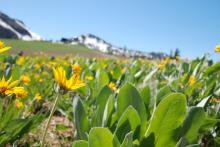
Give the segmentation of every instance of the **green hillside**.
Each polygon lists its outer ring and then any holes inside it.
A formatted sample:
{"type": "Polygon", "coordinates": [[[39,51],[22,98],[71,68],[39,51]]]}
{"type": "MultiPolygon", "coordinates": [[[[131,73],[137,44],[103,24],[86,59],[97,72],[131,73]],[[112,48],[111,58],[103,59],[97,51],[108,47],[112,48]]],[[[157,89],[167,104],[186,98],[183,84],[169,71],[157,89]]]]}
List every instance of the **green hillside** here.
{"type": "Polygon", "coordinates": [[[51,56],[58,56],[69,55],[87,57],[111,57],[96,50],[92,50],[82,45],[71,45],[56,43],[47,42],[43,41],[27,41],[8,39],[0,39],[3,40],[8,46],[12,46],[13,48],[8,52],[14,54],[15,54],[21,51],[23,51],[25,55],[38,55],[45,54],[51,56]]]}

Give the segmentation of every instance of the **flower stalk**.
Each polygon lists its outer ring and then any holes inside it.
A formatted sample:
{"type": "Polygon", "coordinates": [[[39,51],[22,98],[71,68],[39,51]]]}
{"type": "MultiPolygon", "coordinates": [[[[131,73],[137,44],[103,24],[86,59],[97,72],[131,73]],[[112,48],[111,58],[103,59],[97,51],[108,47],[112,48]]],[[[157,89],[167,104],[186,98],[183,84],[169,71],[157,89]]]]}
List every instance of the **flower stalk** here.
{"type": "Polygon", "coordinates": [[[60,95],[59,97],[59,93],[58,93],[55,100],[54,104],[50,113],[46,126],[44,131],[43,136],[40,147],[44,147],[44,145],[46,137],[47,132],[50,124],[51,120],[56,108],[60,95]]]}

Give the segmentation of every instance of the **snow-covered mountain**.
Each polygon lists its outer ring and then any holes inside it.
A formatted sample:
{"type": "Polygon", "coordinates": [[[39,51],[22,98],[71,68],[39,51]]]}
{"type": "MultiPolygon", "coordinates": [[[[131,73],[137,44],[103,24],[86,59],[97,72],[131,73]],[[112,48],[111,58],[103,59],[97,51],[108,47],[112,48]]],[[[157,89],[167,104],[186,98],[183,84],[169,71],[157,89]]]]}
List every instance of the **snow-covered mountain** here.
{"type": "Polygon", "coordinates": [[[11,18],[5,14],[0,11],[0,38],[10,38],[26,40],[42,40],[42,38],[38,35],[30,30],[22,21],[15,19],[11,18]]]}
{"type": "Polygon", "coordinates": [[[117,47],[113,45],[112,44],[107,42],[99,37],[96,36],[91,34],[87,34],[85,35],[78,36],[71,38],[63,38],[62,37],[61,42],[71,44],[82,44],[86,46],[91,49],[95,49],[105,53],[122,56],[127,57],[136,57],[152,59],[159,58],[163,58],[167,55],[163,53],[156,53],[154,52],[148,53],[141,51],[129,49],[124,48],[120,47],[117,47]]]}

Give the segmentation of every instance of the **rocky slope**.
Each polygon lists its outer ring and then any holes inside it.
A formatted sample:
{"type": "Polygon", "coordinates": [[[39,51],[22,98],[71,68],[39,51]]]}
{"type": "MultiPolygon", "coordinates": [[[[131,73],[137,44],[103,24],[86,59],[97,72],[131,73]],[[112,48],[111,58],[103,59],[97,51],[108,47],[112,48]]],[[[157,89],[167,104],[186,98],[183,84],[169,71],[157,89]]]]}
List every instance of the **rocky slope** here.
{"type": "Polygon", "coordinates": [[[42,40],[42,38],[38,35],[30,30],[22,21],[15,19],[11,18],[7,15],[0,11],[0,38],[10,38],[26,40],[42,40]]]}

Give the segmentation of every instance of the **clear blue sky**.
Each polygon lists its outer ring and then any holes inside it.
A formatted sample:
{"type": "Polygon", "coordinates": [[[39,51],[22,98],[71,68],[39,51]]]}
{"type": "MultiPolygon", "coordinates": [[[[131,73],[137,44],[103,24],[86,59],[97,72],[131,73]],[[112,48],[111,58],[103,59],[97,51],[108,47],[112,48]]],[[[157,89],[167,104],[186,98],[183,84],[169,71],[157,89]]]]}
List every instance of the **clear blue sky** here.
{"type": "MultiPolygon", "coordinates": [[[[119,46],[125,46],[129,48],[141,50],[149,52],[152,51],[160,51],[169,53],[171,49],[180,48],[182,56],[196,57],[208,52],[213,54],[215,45],[220,44],[220,0],[137,0],[15,0],[1,0],[0,10],[12,17],[17,18],[25,22],[26,25],[46,39],[52,39],[57,40],[63,37],[70,37],[86,33],[91,33],[101,37],[112,44],[119,46]]],[[[213,58],[219,60],[220,58],[220,54],[214,54],[213,58]]]]}

